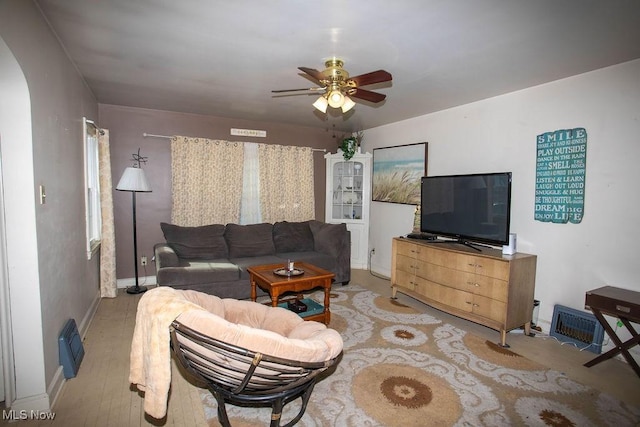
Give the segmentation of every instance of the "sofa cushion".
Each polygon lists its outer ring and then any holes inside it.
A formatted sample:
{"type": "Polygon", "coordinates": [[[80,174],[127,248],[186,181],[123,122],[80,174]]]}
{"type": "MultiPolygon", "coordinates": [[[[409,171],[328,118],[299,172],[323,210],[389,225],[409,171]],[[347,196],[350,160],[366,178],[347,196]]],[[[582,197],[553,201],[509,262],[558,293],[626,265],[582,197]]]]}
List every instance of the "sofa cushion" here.
{"type": "Polygon", "coordinates": [[[309,225],[309,221],[301,222],[284,222],[276,222],[273,226],[273,239],[276,251],[277,253],[286,252],[295,252],[314,251],[314,239],[309,225]]]}
{"type": "Polygon", "coordinates": [[[231,263],[228,259],[198,260],[190,260],[182,259],[179,267],[169,267],[163,268],[158,272],[158,276],[162,276],[157,280],[163,284],[181,286],[179,285],[210,283],[232,281],[236,281],[240,279],[240,271],[237,265],[231,263]]]}
{"type": "Polygon", "coordinates": [[[192,227],[188,227],[165,223],[161,223],[161,228],[166,240],[180,258],[189,259],[207,259],[224,258],[228,257],[228,250],[224,235],[225,226],[220,224],[192,227]]]}
{"type": "Polygon", "coordinates": [[[259,265],[278,264],[284,267],[287,261],[275,255],[264,255],[262,256],[253,257],[231,258],[230,261],[233,262],[239,269],[240,275],[240,279],[249,279],[249,274],[247,270],[248,267],[259,265]]]}
{"type": "Polygon", "coordinates": [[[230,258],[250,257],[276,254],[272,236],[273,225],[268,223],[261,224],[240,225],[236,224],[227,224],[224,235],[228,245],[230,258]]]}
{"type": "Polygon", "coordinates": [[[314,237],[314,248],[316,251],[331,255],[337,255],[341,247],[341,243],[347,231],[346,224],[343,223],[337,224],[324,223],[319,221],[314,220],[310,222],[310,228],[314,237]]]}

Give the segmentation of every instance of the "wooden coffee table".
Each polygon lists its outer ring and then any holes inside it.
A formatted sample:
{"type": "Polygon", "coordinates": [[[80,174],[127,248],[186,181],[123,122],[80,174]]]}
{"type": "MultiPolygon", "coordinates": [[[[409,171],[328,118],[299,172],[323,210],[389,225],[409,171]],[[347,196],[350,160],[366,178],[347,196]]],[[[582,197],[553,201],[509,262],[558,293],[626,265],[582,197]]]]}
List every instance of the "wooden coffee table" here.
{"type": "Polygon", "coordinates": [[[320,321],[326,324],[330,323],[330,294],[332,279],[336,276],[330,272],[305,262],[295,262],[295,268],[299,270],[304,270],[303,274],[296,276],[283,276],[275,274],[274,270],[285,267],[286,262],[278,264],[273,264],[253,266],[246,268],[250,275],[251,289],[251,297],[252,301],[256,301],[257,297],[257,286],[269,293],[273,308],[277,306],[279,301],[279,297],[286,292],[300,292],[320,287],[324,287],[324,310],[322,313],[306,317],[305,320],[311,320],[320,321]]]}

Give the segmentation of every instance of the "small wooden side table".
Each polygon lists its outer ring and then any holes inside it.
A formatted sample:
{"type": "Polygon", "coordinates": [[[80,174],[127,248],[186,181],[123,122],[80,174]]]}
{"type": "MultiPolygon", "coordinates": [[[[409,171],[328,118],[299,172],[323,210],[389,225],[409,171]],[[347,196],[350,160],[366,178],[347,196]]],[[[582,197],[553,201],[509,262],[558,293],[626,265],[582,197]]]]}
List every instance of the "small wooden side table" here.
{"type": "Polygon", "coordinates": [[[616,344],[614,348],[603,354],[584,364],[587,368],[609,359],[620,353],[634,370],[639,377],[640,375],[640,368],[633,357],[629,353],[629,349],[640,344],[640,336],[636,331],[631,322],[640,323],[640,292],[609,286],[605,286],[594,290],[588,291],[585,298],[585,306],[591,310],[611,339],[616,344]],[[605,314],[617,317],[632,335],[630,339],[624,342],[619,338],[604,317],[603,314],[605,314]]]}
{"type": "Polygon", "coordinates": [[[271,298],[273,307],[277,306],[279,301],[279,297],[286,292],[300,292],[320,287],[324,288],[324,310],[322,313],[305,317],[304,320],[309,320],[320,321],[328,325],[330,322],[330,293],[332,281],[335,275],[330,272],[305,262],[296,262],[295,267],[304,271],[304,274],[297,276],[281,276],[274,273],[275,270],[283,267],[285,263],[253,266],[246,268],[250,275],[251,289],[251,300],[256,302],[257,296],[257,286],[268,292],[271,298]]]}

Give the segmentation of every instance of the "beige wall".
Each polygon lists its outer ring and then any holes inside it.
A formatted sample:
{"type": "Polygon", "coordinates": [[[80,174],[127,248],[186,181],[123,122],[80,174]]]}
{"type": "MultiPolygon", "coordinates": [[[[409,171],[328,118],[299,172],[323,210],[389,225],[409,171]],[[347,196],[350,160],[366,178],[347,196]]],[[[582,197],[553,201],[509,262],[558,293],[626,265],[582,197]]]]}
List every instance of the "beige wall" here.
{"type": "MultiPolygon", "coordinates": [[[[306,146],[336,152],[337,144],[331,131],[306,127],[230,119],[200,115],[100,104],[99,109],[99,126],[109,129],[112,165],[113,186],[115,187],[125,167],[132,165],[131,157],[140,147],[141,155],[149,158],[144,167],[153,189],[152,193],[141,193],[136,196],[138,248],[138,257],[145,255],[151,260],[153,244],[164,241],[159,222],[170,222],[171,208],[170,140],[143,136],[144,133],[164,135],[178,135],[216,139],[296,146],[306,146]],[[267,130],[267,138],[254,138],[230,136],[230,128],[267,130]]],[[[132,208],[131,193],[114,191],[114,210],[116,235],[117,279],[126,279],[134,277],[132,229],[132,208]]],[[[316,219],[324,219],[325,164],[322,152],[316,152],[314,165],[316,181],[315,189],[316,219]]],[[[153,266],[150,262],[146,271],[139,264],[139,273],[141,277],[155,274],[153,266]]]]}

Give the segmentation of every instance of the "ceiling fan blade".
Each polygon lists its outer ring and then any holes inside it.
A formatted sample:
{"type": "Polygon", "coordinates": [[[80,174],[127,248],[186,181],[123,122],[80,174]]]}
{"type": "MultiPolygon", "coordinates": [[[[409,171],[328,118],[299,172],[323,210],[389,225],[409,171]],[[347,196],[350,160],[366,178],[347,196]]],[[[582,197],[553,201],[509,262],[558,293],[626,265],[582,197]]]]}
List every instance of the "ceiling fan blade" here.
{"type": "Polygon", "coordinates": [[[297,91],[323,91],[326,89],[323,87],[313,87],[311,88],[289,89],[279,90],[273,90],[270,92],[275,93],[295,92],[297,91]]]}
{"type": "Polygon", "coordinates": [[[321,73],[321,72],[315,69],[304,67],[299,67],[297,68],[312,77],[319,82],[327,78],[321,73]]]}
{"type": "Polygon", "coordinates": [[[392,75],[386,71],[382,70],[378,70],[372,72],[353,77],[349,79],[355,82],[356,86],[364,86],[388,81],[392,80],[392,75]]]}
{"type": "Polygon", "coordinates": [[[347,93],[351,97],[361,99],[375,103],[383,101],[386,97],[386,95],[371,91],[359,88],[354,88],[347,93]]]}

